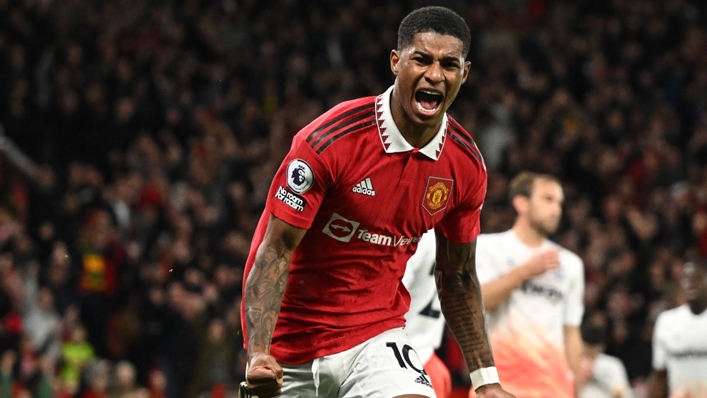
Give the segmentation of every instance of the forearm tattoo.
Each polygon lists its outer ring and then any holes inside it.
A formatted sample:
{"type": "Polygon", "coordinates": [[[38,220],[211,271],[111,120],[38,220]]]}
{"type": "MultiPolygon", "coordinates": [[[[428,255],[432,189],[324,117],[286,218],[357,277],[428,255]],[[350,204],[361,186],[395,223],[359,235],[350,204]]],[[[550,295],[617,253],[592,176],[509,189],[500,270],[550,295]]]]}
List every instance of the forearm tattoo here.
{"type": "Polygon", "coordinates": [[[439,247],[437,257],[436,280],[442,311],[451,330],[461,348],[470,371],[485,367],[494,366],[494,361],[485,326],[484,310],[480,287],[475,268],[475,254],[476,242],[468,244],[449,244],[448,249],[445,241],[443,247],[439,247]]]}
{"type": "Polygon", "coordinates": [[[269,353],[272,337],[287,284],[290,260],[292,251],[272,245],[259,248],[254,265],[247,279],[244,300],[248,341],[248,349],[249,355],[255,353],[269,353]]]}

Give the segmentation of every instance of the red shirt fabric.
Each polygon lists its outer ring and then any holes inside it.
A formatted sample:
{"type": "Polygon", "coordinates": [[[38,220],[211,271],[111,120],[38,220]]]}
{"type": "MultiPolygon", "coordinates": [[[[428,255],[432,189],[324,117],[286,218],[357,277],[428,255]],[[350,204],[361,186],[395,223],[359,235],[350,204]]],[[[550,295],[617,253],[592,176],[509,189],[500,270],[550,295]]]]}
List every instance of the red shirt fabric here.
{"type": "MultiPolygon", "coordinates": [[[[407,261],[416,249],[418,241],[425,231],[435,228],[452,241],[462,243],[474,241],[479,233],[479,217],[486,191],[486,170],[481,156],[470,135],[447,115],[437,135],[424,148],[414,148],[405,141],[393,120],[390,109],[391,87],[385,94],[341,103],[322,115],[294,136],[291,149],[274,177],[263,214],[257,227],[245,269],[244,288],[271,215],[297,227],[308,230],[292,256],[288,283],[274,332],[271,353],[280,363],[299,364],[349,349],[389,329],[403,326],[411,298],[401,282],[407,261]]],[[[242,304],[242,323],[245,332],[245,309],[242,304]]]]}

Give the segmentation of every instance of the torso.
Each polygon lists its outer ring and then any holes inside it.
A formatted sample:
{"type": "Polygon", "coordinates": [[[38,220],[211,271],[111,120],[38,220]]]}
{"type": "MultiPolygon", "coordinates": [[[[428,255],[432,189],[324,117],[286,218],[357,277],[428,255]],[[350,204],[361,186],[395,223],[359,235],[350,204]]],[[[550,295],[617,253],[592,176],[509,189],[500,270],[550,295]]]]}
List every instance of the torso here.
{"type": "Polygon", "coordinates": [[[665,362],[668,375],[669,388],[671,393],[688,392],[696,397],[707,396],[707,310],[697,315],[693,313],[687,305],[685,305],[664,312],[659,315],[654,331],[655,339],[654,344],[660,345],[665,354],[665,362]]]}
{"type": "MultiPolygon", "coordinates": [[[[414,252],[420,238],[453,211],[469,201],[470,193],[483,187],[479,207],[485,192],[485,172],[479,153],[473,153],[450,138],[472,140],[456,123],[441,135],[437,159],[432,159],[420,150],[388,152],[386,132],[390,122],[383,120],[386,112],[377,112],[373,118],[373,108],[380,109],[381,96],[362,99],[343,104],[301,131],[295,138],[294,148],[310,147],[296,150],[313,157],[308,161],[316,172],[326,173],[326,191],[305,235],[292,257],[288,284],[273,338],[272,354],[285,363],[302,363],[317,357],[343,351],[388,329],[403,326],[410,297],[401,283],[406,262],[414,252]],[[353,109],[359,112],[340,122],[340,127],[319,128],[353,109]]],[[[283,206],[284,200],[273,199],[279,190],[290,189],[276,177],[270,192],[267,209],[260,221],[246,269],[247,274],[254,260],[254,250],[260,243],[270,213],[295,225],[300,222],[307,227],[299,217],[314,209],[306,208],[316,201],[310,192],[288,200],[289,205],[283,206]],[[302,209],[291,210],[293,199],[302,209]]],[[[289,154],[282,167],[286,168],[291,160],[289,154]]]]}
{"type": "MultiPolygon", "coordinates": [[[[496,363],[505,386],[519,397],[547,396],[568,397],[573,394],[572,377],[565,355],[564,342],[564,330],[568,311],[573,311],[568,304],[575,289],[583,287],[582,261],[574,254],[549,241],[545,241],[540,248],[533,249],[521,243],[512,231],[496,234],[480,235],[477,245],[477,267],[491,267],[498,276],[504,275],[523,263],[535,252],[552,248],[559,250],[560,266],[556,269],[529,279],[519,288],[513,290],[509,298],[495,309],[487,313],[487,325],[496,363]]],[[[581,307],[574,317],[581,319],[581,307]]]]}

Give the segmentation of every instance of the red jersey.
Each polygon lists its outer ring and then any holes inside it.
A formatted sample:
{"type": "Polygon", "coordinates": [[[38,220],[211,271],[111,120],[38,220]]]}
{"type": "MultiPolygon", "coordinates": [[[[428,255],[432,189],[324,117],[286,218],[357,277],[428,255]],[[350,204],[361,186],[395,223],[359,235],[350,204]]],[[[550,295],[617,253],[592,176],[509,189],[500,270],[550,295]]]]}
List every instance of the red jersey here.
{"type": "MultiPolygon", "coordinates": [[[[392,87],[383,94],[341,103],[312,122],[294,137],[291,149],[275,176],[269,192],[265,210],[255,232],[245,270],[244,287],[271,215],[307,231],[292,256],[288,283],[272,340],[271,353],[280,363],[299,364],[349,349],[389,329],[403,326],[411,298],[401,282],[407,262],[425,231],[435,228],[451,241],[462,243],[474,241],[479,233],[479,217],[486,191],[486,171],[480,154],[470,135],[457,123],[446,115],[439,131],[427,145],[418,149],[407,143],[394,123],[390,108],[392,87]]],[[[245,332],[245,308],[241,306],[242,321],[245,332]]]]}

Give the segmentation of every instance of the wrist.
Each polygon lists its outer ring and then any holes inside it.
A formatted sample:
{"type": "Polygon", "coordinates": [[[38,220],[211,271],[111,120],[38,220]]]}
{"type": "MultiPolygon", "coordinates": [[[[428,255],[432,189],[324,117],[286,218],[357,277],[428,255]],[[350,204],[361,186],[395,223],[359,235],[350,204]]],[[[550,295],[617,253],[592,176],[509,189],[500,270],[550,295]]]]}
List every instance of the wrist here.
{"type": "Polygon", "coordinates": [[[470,373],[470,377],[473,387],[475,390],[487,385],[494,384],[500,384],[500,382],[497,370],[495,366],[490,367],[481,368],[474,371],[470,373]]]}
{"type": "Polygon", "coordinates": [[[529,268],[524,265],[523,265],[516,268],[512,271],[510,271],[515,273],[515,284],[513,284],[517,287],[520,287],[526,280],[530,278],[530,273],[528,269],[529,268]]]}
{"type": "Polygon", "coordinates": [[[249,363],[262,356],[266,356],[270,354],[264,350],[248,350],[247,356],[248,362],[249,363]]]}

